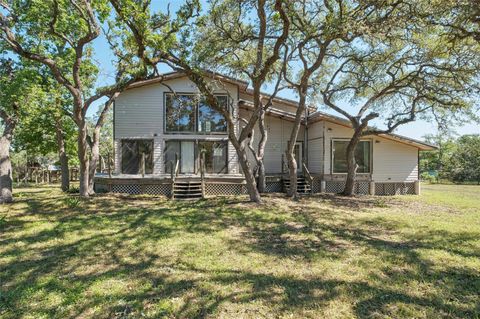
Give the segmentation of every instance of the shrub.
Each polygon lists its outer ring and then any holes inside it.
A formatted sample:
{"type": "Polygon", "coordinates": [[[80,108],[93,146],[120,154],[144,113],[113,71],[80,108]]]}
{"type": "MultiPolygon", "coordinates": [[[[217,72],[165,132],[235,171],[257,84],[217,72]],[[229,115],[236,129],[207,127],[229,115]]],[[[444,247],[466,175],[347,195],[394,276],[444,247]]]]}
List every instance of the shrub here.
{"type": "Polygon", "coordinates": [[[75,208],[79,207],[81,203],[81,199],[78,197],[66,197],[64,200],[65,205],[70,208],[75,208]]]}

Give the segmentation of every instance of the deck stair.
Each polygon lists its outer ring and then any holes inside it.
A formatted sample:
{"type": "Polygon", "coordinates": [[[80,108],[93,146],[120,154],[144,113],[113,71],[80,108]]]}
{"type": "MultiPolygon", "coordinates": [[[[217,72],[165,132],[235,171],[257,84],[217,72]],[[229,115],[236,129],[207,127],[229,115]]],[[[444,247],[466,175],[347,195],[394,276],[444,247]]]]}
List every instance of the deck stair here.
{"type": "Polygon", "coordinates": [[[177,179],[173,185],[172,195],[173,199],[184,200],[190,200],[199,199],[203,198],[202,185],[201,181],[195,180],[187,180],[177,179]]]}
{"type": "MultiPolygon", "coordinates": [[[[304,176],[300,175],[298,176],[297,177],[297,190],[298,194],[310,194],[311,192],[311,187],[309,183],[307,181],[304,176]]],[[[287,193],[289,189],[290,185],[290,179],[288,176],[284,176],[283,179],[283,189],[285,193],[287,193]]]]}

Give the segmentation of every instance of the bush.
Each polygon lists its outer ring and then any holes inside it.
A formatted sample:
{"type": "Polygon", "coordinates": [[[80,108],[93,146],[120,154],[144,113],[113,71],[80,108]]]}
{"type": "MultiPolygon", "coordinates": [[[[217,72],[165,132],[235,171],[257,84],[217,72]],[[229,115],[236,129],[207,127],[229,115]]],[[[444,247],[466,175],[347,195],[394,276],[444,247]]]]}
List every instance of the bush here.
{"type": "Polygon", "coordinates": [[[81,203],[81,199],[78,197],[66,197],[64,200],[65,205],[70,208],[75,208],[79,207],[81,203]]]}
{"type": "Polygon", "coordinates": [[[421,173],[420,179],[423,181],[430,183],[435,183],[436,181],[436,177],[432,175],[427,172],[422,172],[424,173],[421,173]]]}

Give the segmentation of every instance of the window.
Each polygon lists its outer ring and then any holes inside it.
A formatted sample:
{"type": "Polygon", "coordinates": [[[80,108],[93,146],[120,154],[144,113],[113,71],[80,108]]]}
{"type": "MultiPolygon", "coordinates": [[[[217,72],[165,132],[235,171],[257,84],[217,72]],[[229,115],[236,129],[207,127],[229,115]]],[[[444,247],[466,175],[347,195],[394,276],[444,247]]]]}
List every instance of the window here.
{"type": "Polygon", "coordinates": [[[198,168],[200,163],[199,158],[204,152],[206,173],[213,174],[227,173],[227,141],[197,141],[199,142],[184,140],[170,140],[166,142],[166,147],[164,151],[165,161],[165,169],[166,173],[171,173],[175,164],[176,154],[178,155],[179,163],[179,172],[185,174],[191,174],[200,172],[198,168]]]}
{"type": "MultiPolygon", "coordinates": [[[[165,97],[165,132],[172,132],[193,133],[197,132],[202,133],[225,133],[227,130],[227,125],[224,116],[209,106],[204,99],[200,99],[198,95],[188,94],[179,94],[175,95],[168,93],[165,97]]],[[[215,96],[221,105],[226,108],[228,104],[228,96],[224,95],[215,96]]]]}
{"type": "Polygon", "coordinates": [[[209,141],[200,141],[199,144],[199,154],[205,154],[205,163],[206,173],[220,174],[221,173],[227,173],[227,141],[215,141],[217,142],[209,141]]]}
{"type": "MultiPolygon", "coordinates": [[[[198,106],[198,131],[207,133],[214,132],[227,132],[227,125],[224,116],[212,108],[202,100],[198,106]]],[[[228,96],[217,96],[218,103],[226,109],[228,101],[228,96]]]]}
{"type": "Polygon", "coordinates": [[[166,108],[165,109],[166,127],[166,131],[173,132],[193,132],[195,129],[195,113],[196,103],[194,95],[179,95],[175,96],[171,94],[167,94],[165,101],[166,108]]]}
{"type": "MultiPolygon", "coordinates": [[[[333,140],[332,145],[333,169],[333,173],[347,173],[347,158],[346,154],[349,141],[345,140],[333,140]]],[[[357,145],[355,152],[355,159],[358,166],[357,173],[370,173],[370,169],[371,163],[370,159],[371,149],[371,145],[370,141],[360,141],[357,145]]]]}
{"type": "Polygon", "coordinates": [[[142,169],[142,154],[145,154],[145,174],[153,174],[153,140],[122,140],[122,174],[140,174],[142,169]]]}
{"type": "Polygon", "coordinates": [[[188,141],[170,140],[166,142],[166,148],[164,152],[165,156],[165,171],[170,174],[174,168],[176,164],[176,156],[178,156],[179,162],[179,172],[182,173],[189,173],[187,174],[195,173],[195,141],[188,141]]]}

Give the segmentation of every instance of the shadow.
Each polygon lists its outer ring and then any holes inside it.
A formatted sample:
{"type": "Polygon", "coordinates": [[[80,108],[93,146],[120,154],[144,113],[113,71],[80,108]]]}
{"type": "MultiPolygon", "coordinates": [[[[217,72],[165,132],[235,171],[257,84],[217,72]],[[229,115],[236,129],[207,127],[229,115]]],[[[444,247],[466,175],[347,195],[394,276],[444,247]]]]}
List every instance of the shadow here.
{"type": "Polygon", "coordinates": [[[261,206],[246,203],[243,197],[218,198],[193,202],[170,201],[158,197],[101,195],[81,200],[76,207],[67,207],[69,195],[40,192],[34,198],[17,202],[18,206],[6,213],[0,229],[0,316],[11,318],[24,316],[73,318],[80,317],[130,318],[143,317],[205,318],[221,315],[225,317],[251,317],[262,313],[266,316],[321,317],[328,308],[344,312],[344,317],[450,317],[459,318],[479,316],[480,272],[471,265],[463,267],[428,258],[425,251],[464,261],[480,257],[478,247],[478,233],[429,228],[405,233],[399,230],[410,226],[395,220],[376,216],[357,218],[354,211],[373,209],[379,205],[371,198],[346,198],[327,195],[293,203],[276,196],[267,197],[261,206]],[[353,214],[345,214],[343,208],[349,208],[353,214]]]}

